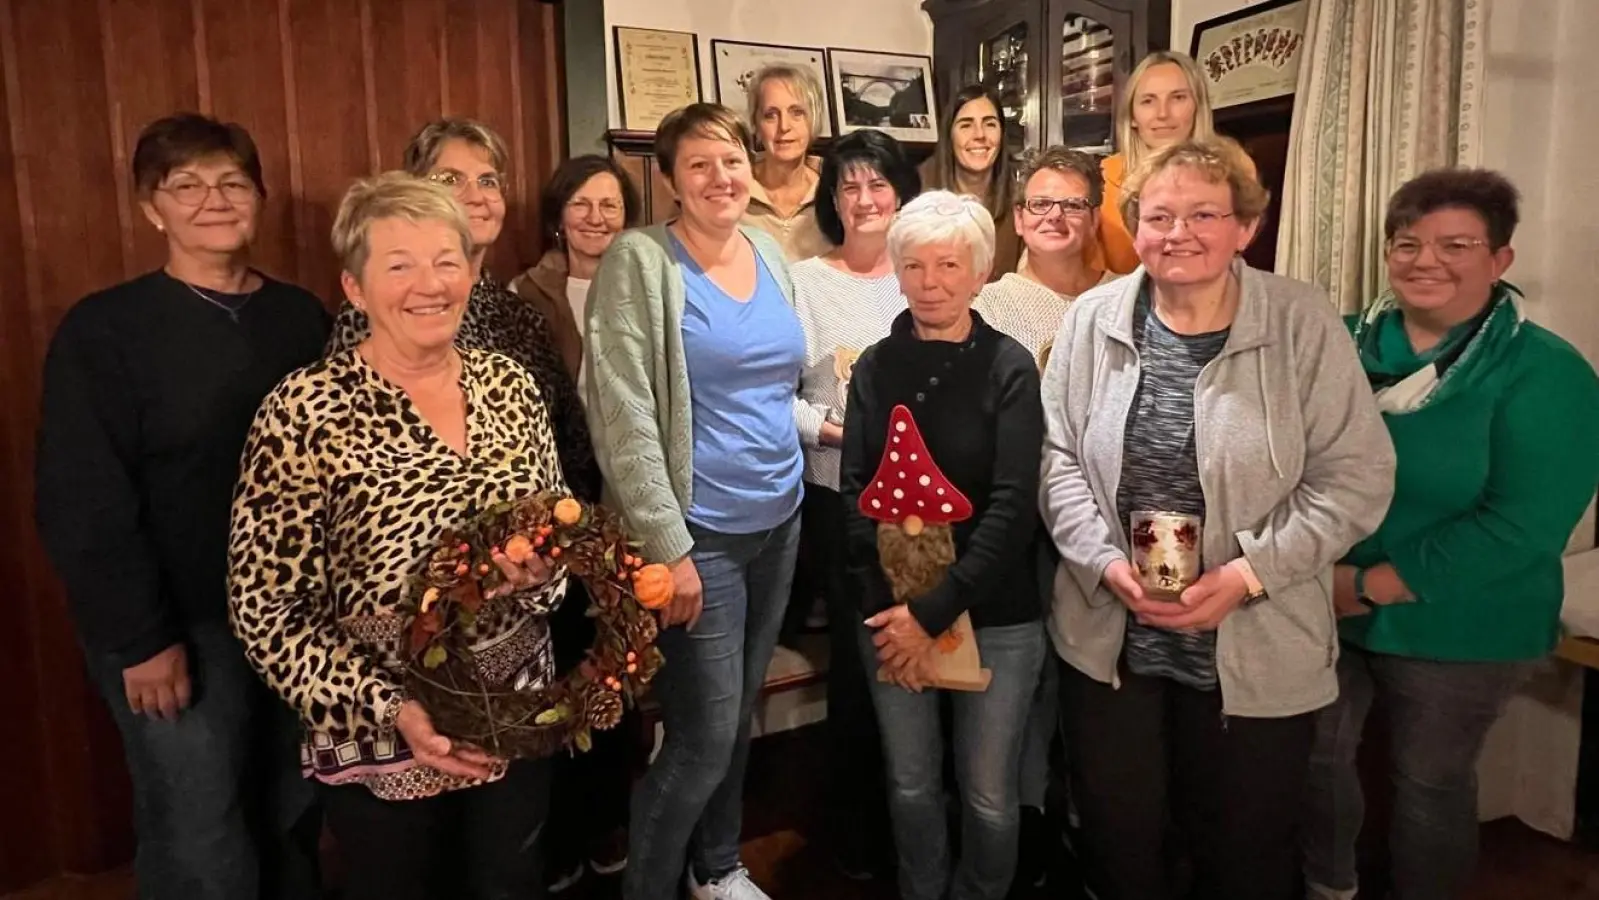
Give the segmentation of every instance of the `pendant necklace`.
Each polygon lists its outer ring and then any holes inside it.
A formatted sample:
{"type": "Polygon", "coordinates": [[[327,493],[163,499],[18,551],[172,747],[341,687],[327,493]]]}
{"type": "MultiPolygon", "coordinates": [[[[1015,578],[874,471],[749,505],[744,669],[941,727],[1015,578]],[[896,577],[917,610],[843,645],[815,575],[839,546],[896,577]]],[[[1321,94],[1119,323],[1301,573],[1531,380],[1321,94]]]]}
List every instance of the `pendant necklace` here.
{"type": "Polygon", "coordinates": [[[253,298],[259,290],[259,287],[243,295],[236,305],[231,305],[220,300],[203,290],[181,279],[176,279],[194,294],[214,306],[226,312],[234,323],[238,324],[240,314],[244,308],[253,298]]]}

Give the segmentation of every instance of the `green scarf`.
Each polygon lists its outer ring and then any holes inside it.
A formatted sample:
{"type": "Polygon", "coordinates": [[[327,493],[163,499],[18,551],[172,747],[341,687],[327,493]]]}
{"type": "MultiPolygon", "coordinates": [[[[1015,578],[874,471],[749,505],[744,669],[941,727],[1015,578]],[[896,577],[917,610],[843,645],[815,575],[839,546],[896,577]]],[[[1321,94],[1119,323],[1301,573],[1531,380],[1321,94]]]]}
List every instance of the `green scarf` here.
{"type": "Polygon", "coordinates": [[[1380,334],[1403,314],[1391,289],[1384,292],[1369,306],[1355,326],[1354,337],[1361,360],[1382,413],[1410,414],[1472,387],[1499,362],[1513,342],[1526,318],[1522,305],[1522,292],[1509,282],[1501,281],[1495,283],[1489,303],[1477,317],[1452,331],[1439,345],[1421,356],[1421,365],[1410,372],[1383,359],[1379,349],[1380,334]]]}

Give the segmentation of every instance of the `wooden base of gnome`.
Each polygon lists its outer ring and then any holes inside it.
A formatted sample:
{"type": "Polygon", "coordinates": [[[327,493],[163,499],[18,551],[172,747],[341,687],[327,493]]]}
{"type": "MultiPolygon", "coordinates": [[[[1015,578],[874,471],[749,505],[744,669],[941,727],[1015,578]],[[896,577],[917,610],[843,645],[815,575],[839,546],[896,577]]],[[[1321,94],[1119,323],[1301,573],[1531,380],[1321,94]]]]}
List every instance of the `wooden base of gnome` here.
{"type": "MultiPolygon", "coordinates": [[[[903,605],[937,588],[956,559],[951,524],[971,517],[972,505],[936,467],[908,409],[901,405],[892,410],[884,457],[873,480],[861,494],[859,508],[865,517],[878,521],[877,542],[880,565],[890,585],[894,601],[903,605]]],[[[954,624],[937,638],[931,686],[950,690],[985,691],[992,680],[992,672],[982,667],[969,614],[962,612],[954,624]]],[[[879,669],[878,681],[892,681],[884,669],[879,669]]]]}

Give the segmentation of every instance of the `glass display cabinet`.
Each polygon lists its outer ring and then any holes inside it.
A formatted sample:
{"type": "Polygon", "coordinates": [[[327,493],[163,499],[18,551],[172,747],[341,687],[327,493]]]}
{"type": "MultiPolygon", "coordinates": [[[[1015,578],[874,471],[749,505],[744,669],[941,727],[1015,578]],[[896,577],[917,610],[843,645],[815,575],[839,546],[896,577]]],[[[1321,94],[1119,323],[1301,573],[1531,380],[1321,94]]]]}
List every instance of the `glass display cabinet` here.
{"type": "Polygon", "coordinates": [[[1171,0],[925,0],[923,7],[933,21],[935,73],[940,109],[966,83],[983,82],[998,93],[1013,125],[1005,138],[1012,153],[1059,144],[1099,154],[1115,152],[1114,111],[1117,93],[1132,68],[1148,51],[1168,46],[1171,0]]]}

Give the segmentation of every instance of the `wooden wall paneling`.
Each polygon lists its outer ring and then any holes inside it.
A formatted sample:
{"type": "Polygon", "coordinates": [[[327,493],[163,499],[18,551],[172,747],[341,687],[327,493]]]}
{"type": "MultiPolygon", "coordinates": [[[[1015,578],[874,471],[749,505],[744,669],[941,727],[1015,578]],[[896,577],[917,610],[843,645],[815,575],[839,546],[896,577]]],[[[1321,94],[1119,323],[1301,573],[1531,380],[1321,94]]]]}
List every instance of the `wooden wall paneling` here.
{"type": "Polygon", "coordinates": [[[64,14],[59,4],[13,3],[8,14],[7,82],[13,158],[20,174],[15,196],[20,224],[20,244],[14,249],[24,261],[24,283],[6,291],[5,302],[23,304],[28,323],[9,338],[29,367],[17,370],[6,399],[9,439],[6,478],[11,484],[1,542],[15,553],[6,575],[23,589],[13,602],[32,607],[22,617],[26,630],[9,634],[0,650],[25,659],[30,670],[13,688],[37,693],[36,716],[13,733],[29,736],[26,744],[0,750],[0,767],[10,767],[26,754],[42,758],[42,806],[23,816],[21,824],[43,836],[42,856],[23,861],[23,871],[37,871],[40,866],[94,866],[121,850],[127,826],[106,823],[95,813],[95,800],[117,801],[115,779],[106,780],[96,748],[106,737],[107,718],[87,686],[71,626],[32,527],[31,446],[37,418],[38,366],[49,334],[69,304],[100,285],[122,280],[123,251],[114,233],[119,214],[114,181],[108,174],[111,160],[103,46],[96,17],[64,14]]]}
{"type": "MultiPolygon", "coordinates": [[[[0,652],[0,683],[10,687],[0,692],[0,720],[11,724],[10,735],[26,735],[27,751],[7,754],[0,768],[0,797],[5,797],[7,807],[23,810],[44,809],[49,801],[49,762],[42,750],[45,736],[35,733],[45,699],[38,683],[38,636],[44,624],[29,597],[34,596],[37,581],[26,560],[30,546],[11,537],[30,534],[28,484],[14,479],[0,477],[0,574],[13,596],[5,606],[6,630],[18,636],[0,652]]],[[[0,396],[9,399],[27,397],[35,375],[31,312],[25,287],[37,263],[24,257],[25,227],[31,228],[32,208],[22,209],[30,173],[18,150],[24,138],[14,113],[22,101],[15,21],[8,5],[0,2],[0,131],[0,160],[13,160],[13,165],[0,165],[0,283],[13,291],[9,302],[0,302],[0,396]]],[[[53,822],[40,822],[0,838],[0,892],[51,870],[54,854],[53,822]]],[[[9,415],[0,433],[0,471],[15,472],[24,464],[26,433],[9,415]]]]}
{"type": "Polygon", "coordinates": [[[255,253],[261,267],[337,301],[337,266],[327,240],[334,208],[352,178],[398,166],[405,142],[421,123],[445,113],[476,116],[502,131],[511,145],[513,177],[507,229],[493,260],[502,275],[529,261],[537,245],[537,191],[564,151],[558,7],[532,0],[100,0],[91,3],[0,0],[0,460],[0,577],[7,586],[6,624],[0,639],[0,720],[25,739],[0,743],[0,791],[7,809],[0,821],[0,894],[57,871],[95,872],[127,862],[131,845],[127,786],[117,735],[101,700],[87,683],[66,606],[32,526],[32,456],[42,358],[60,315],[81,297],[161,264],[166,250],[139,210],[128,170],[137,133],[149,120],[180,110],[200,111],[242,123],[258,143],[268,191],[255,253]]]}
{"type": "MultiPolygon", "coordinates": [[[[284,198],[292,199],[294,218],[293,235],[304,258],[300,283],[318,294],[333,309],[344,299],[338,277],[340,265],[331,248],[330,233],[339,202],[354,178],[372,174],[374,151],[368,126],[369,110],[383,108],[391,99],[381,92],[369,98],[367,88],[362,10],[351,4],[334,5],[322,0],[284,0],[289,10],[283,33],[283,44],[289,48],[286,84],[292,85],[293,94],[288,121],[295,137],[284,198]]],[[[373,1],[372,6],[411,6],[373,1]]]]}

